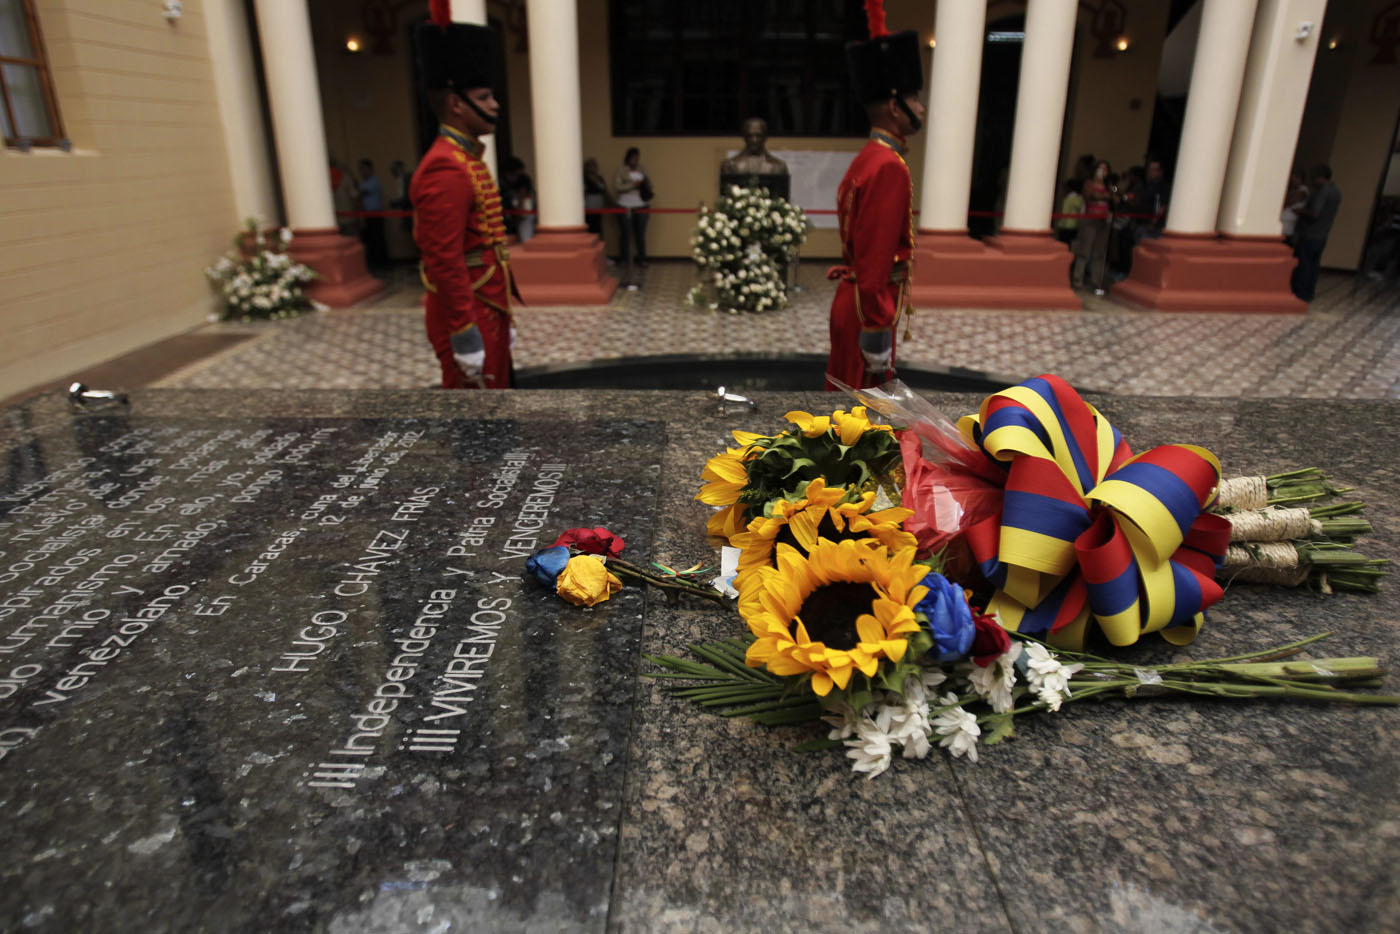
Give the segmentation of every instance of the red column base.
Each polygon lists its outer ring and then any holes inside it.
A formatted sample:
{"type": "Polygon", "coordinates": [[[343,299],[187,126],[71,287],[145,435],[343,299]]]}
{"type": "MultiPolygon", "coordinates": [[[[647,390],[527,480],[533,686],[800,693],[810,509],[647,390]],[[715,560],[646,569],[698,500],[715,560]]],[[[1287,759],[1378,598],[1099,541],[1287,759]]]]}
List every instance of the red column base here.
{"type": "Polygon", "coordinates": [[[340,308],[355,305],[383,291],[386,283],[369,275],[365,263],[363,246],[359,240],[341,234],[334,230],[314,229],[293,229],[293,239],[287,251],[292,258],[316,271],[320,277],[305,289],[308,297],[331,307],[340,308]]]}
{"type": "Polygon", "coordinates": [[[1197,237],[1167,233],[1159,239],[1143,240],[1134,250],[1131,276],[1113,287],[1113,298],[1156,311],[1305,313],[1308,305],[1291,294],[1290,277],[1296,261],[1288,247],[1277,237],[1197,237]]]}
{"type": "Polygon", "coordinates": [[[542,228],[529,240],[511,248],[511,270],[522,300],[528,305],[597,305],[609,303],[618,286],[617,280],[606,273],[606,259],[603,242],[584,227],[572,228],[542,228]]]}
{"type": "Polygon", "coordinates": [[[1072,258],[1065,245],[1046,232],[1006,232],[979,242],[960,232],[920,230],[914,251],[914,281],[910,296],[914,305],[921,308],[1001,308],[1082,310],[1084,304],[1069,286],[1069,268],[1072,258]]]}

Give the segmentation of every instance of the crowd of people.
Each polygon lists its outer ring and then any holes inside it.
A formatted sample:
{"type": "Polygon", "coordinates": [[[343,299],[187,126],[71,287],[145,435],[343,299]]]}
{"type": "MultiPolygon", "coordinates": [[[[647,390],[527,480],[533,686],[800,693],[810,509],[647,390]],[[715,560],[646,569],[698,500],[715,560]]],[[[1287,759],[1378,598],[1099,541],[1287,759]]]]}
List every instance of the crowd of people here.
{"type": "MultiPolygon", "coordinates": [[[[330,158],[330,182],[333,204],[337,217],[337,226],[342,234],[360,239],[364,247],[366,263],[371,269],[382,269],[391,263],[387,217],[373,216],[368,212],[397,211],[408,210],[410,206],[409,191],[410,175],[403,160],[395,160],[390,167],[390,190],[388,199],[371,158],[361,158],[354,174],[338,160],[330,158]]],[[[411,223],[405,222],[400,227],[406,231],[411,230],[411,223]]]]}
{"type": "MultiPolygon", "coordinates": [[[[1130,275],[1134,248],[1144,239],[1161,236],[1165,222],[1170,192],[1161,161],[1149,154],[1141,166],[1133,166],[1120,176],[1107,161],[1086,153],[1077,160],[1073,176],[1065,181],[1054,225],[1057,237],[1070,246],[1073,255],[1071,287],[1103,296],[1112,282],[1130,275]]],[[[1283,236],[1297,260],[1291,279],[1291,289],[1298,298],[1310,302],[1315,296],[1321,258],[1342,198],[1329,166],[1318,164],[1307,175],[1300,169],[1292,173],[1283,200],[1280,216],[1283,236]]],[[[1388,214],[1383,214],[1371,249],[1363,263],[1363,273],[1380,279],[1400,266],[1400,202],[1388,214]]]]}
{"type": "MultiPolygon", "coordinates": [[[[380,270],[392,262],[388,242],[386,217],[373,216],[373,212],[411,210],[409,190],[412,175],[403,160],[395,160],[390,167],[390,195],[387,199],[371,158],[360,159],[355,174],[336,158],[330,158],[330,184],[340,233],[362,240],[367,266],[380,270]]],[[[622,209],[616,214],[621,264],[633,259],[641,266],[647,266],[646,231],[649,215],[642,211],[654,197],[650,176],[641,164],[638,147],[630,147],[610,182],[602,173],[595,157],[585,160],[583,168],[584,209],[588,230],[601,238],[604,234],[603,219],[609,209],[622,209]]],[[[536,195],[534,183],[520,157],[506,156],[500,163],[500,187],[506,232],[521,243],[533,238],[536,228],[536,195]]],[[[401,229],[411,234],[412,218],[401,218],[401,229]]]]}
{"type": "Polygon", "coordinates": [[[1086,153],[1077,160],[1074,173],[1064,184],[1055,224],[1056,235],[1070,246],[1074,259],[1071,269],[1071,286],[1077,290],[1086,289],[1103,296],[1112,280],[1125,278],[1131,270],[1133,248],[1143,239],[1161,236],[1169,195],[1161,160],[1149,155],[1143,165],[1130,167],[1124,174],[1115,173],[1109,161],[1086,153]]]}

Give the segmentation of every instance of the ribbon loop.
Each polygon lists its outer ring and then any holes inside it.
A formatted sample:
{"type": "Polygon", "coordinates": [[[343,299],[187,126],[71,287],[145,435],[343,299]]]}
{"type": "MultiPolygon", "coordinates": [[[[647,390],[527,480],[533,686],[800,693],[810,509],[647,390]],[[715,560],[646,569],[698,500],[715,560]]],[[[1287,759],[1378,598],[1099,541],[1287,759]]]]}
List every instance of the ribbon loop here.
{"type": "Polygon", "coordinates": [[[999,589],[991,602],[1008,630],[1045,634],[1058,646],[1080,649],[1093,621],[1114,645],[1131,645],[1143,633],[1158,632],[1174,644],[1187,644],[1201,628],[1204,610],[1223,595],[1213,576],[1228,543],[1228,523],[1204,512],[1213,500],[1220,481],[1219,461],[1206,449],[1192,445],[1164,445],[1134,456],[1115,428],[1064,381],[1048,374],[987,397],[976,414],[963,417],[958,428],[991,459],[1006,466],[1007,479],[999,525],[994,532],[989,521],[967,532],[967,542],[987,578],[999,589]]]}

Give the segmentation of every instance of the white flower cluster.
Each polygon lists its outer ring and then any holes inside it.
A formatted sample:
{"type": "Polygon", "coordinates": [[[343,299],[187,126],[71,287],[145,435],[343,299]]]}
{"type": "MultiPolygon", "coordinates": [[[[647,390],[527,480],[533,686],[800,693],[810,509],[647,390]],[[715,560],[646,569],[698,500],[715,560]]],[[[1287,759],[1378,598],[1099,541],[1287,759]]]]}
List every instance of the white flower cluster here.
{"type": "Polygon", "coordinates": [[[842,741],[852,762],[852,770],[872,778],[889,768],[895,752],[901,749],[903,758],[925,758],[931,750],[933,738],[954,757],[964,756],[976,762],[981,731],[977,716],[962,705],[977,702],[987,703],[997,715],[1011,713],[1018,661],[1022,661],[1030,692],[1051,711],[1058,711],[1064,698],[1070,696],[1069,679],[1084,666],[1080,664],[1065,665],[1040,643],[1025,643],[1013,640],[1009,649],[985,668],[971,663],[960,664],[953,670],[953,685],[965,690],[961,696],[954,690],[937,697],[935,692],[949,677],[940,669],[925,669],[917,679],[911,676],[905,678],[902,692],[877,692],[877,699],[858,714],[844,704],[829,710],[823,718],[831,727],[829,739],[842,741]]]}
{"type": "Polygon", "coordinates": [[[713,209],[702,207],[691,241],[693,257],[699,266],[708,270],[718,305],[733,311],[765,311],[784,307],[787,298],[782,276],[783,266],[794,261],[809,229],[805,213],[782,198],[771,197],[765,190],[732,186],[713,209]]]}
{"type": "Polygon", "coordinates": [[[316,277],[315,272],[294,260],[283,251],[293,238],[289,229],[282,228],[270,246],[256,219],[250,219],[245,232],[235,239],[235,251],[227,254],[205,270],[205,274],[225,302],[224,318],[261,319],[289,317],[307,310],[312,306],[304,292],[304,286],[316,277]]]}

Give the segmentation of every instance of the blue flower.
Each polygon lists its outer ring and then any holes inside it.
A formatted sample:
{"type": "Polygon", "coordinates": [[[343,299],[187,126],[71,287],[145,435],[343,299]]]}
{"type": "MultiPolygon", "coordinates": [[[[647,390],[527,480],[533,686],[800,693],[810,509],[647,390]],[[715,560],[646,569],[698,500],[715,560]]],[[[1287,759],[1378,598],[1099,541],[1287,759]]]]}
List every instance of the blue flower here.
{"type": "Polygon", "coordinates": [[[543,549],[526,559],[526,569],[542,583],[552,590],[556,587],[557,578],[569,562],[570,556],[569,547],[560,545],[543,549]]]}
{"type": "Polygon", "coordinates": [[[927,626],[934,638],[935,644],[931,652],[941,664],[965,658],[973,643],[975,627],[971,611],[962,589],[938,573],[930,572],[921,583],[930,591],[914,608],[916,614],[922,614],[927,620],[927,626]]]}

